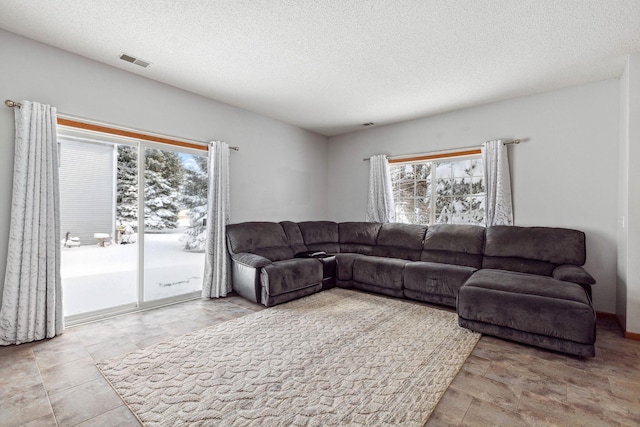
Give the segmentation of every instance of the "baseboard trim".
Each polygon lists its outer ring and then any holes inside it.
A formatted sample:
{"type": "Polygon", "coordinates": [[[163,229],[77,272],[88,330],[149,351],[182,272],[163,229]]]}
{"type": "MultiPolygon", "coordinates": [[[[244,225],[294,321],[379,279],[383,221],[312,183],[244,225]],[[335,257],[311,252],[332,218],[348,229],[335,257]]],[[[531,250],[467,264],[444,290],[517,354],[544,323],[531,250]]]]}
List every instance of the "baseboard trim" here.
{"type": "Polygon", "coordinates": [[[604,318],[613,318],[623,333],[624,338],[632,340],[640,341],[640,333],[635,333],[626,331],[625,327],[622,323],[620,319],[616,314],[612,313],[600,312],[596,312],[597,317],[604,318]]]}
{"type": "Polygon", "coordinates": [[[638,333],[634,333],[625,331],[624,333],[624,337],[628,339],[639,341],[640,341],[640,334],[638,333]]]}

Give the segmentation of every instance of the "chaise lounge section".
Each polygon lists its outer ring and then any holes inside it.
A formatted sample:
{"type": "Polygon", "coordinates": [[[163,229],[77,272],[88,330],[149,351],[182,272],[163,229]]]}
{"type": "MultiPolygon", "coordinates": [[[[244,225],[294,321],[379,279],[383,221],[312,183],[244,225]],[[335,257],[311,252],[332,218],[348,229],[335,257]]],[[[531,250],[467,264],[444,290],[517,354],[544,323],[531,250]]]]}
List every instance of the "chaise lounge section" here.
{"type": "Polygon", "coordinates": [[[232,259],[233,289],[245,298],[270,306],[315,293],[334,285],[420,301],[456,307],[460,325],[476,331],[528,344],[581,356],[594,356],[595,314],[591,301],[591,286],[596,282],[582,267],[586,258],[584,233],[576,230],[544,227],[488,227],[442,224],[433,226],[355,222],[310,221],[297,223],[286,221],[281,223],[255,222],[227,225],[228,248],[232,259]],[[315,251],[328,254],[311,256],[315,251]]]}
{"type": "Polygon", "coordinates": [[[546,348],[582,356],[594,356],[595,328],[596,318],[591,302],[591,286],[596,281],[579,266],[584,264],[586,256],[584,233],[574,230],[533,227],[517,227],[497,226],[487,228],[483,262],[483,269],[476,272],[459,291],[457,309],[460,325],[476,331],[546,348]]]}

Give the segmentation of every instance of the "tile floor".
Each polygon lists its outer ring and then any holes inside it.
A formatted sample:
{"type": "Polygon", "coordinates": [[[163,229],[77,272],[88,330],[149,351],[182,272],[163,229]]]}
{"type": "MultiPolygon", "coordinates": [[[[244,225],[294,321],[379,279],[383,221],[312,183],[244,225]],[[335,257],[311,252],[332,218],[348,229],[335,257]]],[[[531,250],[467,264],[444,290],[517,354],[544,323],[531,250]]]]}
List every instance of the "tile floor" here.
{"type": "MultiPolygon", "coordinates": [[[[548,425],[571,426],[640,426],[640,342],[624,339],[612,318],[598,320],[597,357],[582,359],[483,336],[429,419],[427,426],[454,425],[485,426],[535,426],[548,425]]],[[[0,347],[0,426],[138,426],[138,422],[96,369],[95,362],[151,345],[170,338],[250,313],[263,308],[236,296],[231,296],[225,299],[205,301],[199,300],[69,328],[63,335],[49,341],[9,347],[0,347]]]]}

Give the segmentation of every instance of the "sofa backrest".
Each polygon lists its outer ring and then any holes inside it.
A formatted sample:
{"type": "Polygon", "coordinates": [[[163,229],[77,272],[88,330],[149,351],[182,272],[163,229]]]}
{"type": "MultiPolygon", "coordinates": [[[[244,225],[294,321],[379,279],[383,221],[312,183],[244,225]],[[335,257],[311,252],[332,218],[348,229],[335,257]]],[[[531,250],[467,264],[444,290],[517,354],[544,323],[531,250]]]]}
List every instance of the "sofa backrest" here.
{"type": "Polygon", "coordinates": [[[551,275],[556,266],[560,264],[583,265],[586,259],[585,235],[582,231],[561,228],[541,227],[493,226],[486,229],[486,239],[483,262],[483,268],[489,268],[507,270],[536,274],[551,275]]]}
{"type": "Polygon", "coordinates": [[[308,250],[305,244],[298,224],[290,221],[284,221],[280,223],[287,237],[290,246],[294,254],[294,255],[308,250]]]}
{"type": "Polygon", "coordinates": [[[338,225],[336,222],[328,221],[307,221],[298,223],[305,245],[309,251],[324,251],[327,253],[337,253],[340,251],[339,242],[339,234],[338,225]]]}
{"type": "Polygon", "coordinates": [[[373,249],[372,255],[411,260],[419,260],[421,255],[427,225],[406,224],[396,223],[386,223],[382,225],[378,234],[376,245],[373,249]]]}
{"type": "Polygon", "coordinates": [[[372,254],[373,249],[376,245],[378,234],[382,224],[369,222],[344,222],[338,224],[339,234],[340,252],[355,253],[368,255],[372,254]]]}
{"type": "Polygon", "coordinates": [[[229,250],[232,254],[241,253],[250,253],[262,256],[272,261],[278,261],[292,258],[294,254],[290,246],[286,235],[283,228],[280,224],[271,222],[246,222],[237,224],[230,224],[226,226],[227,244],[229,250]]]}
{"type": "Polygon", "coordinates": [[[422,261],[452,264],[477,268],[482,267],[485,238],[485,227],[474,225],[437,224],[430,226],[427,230],[420,259],[422,261]]]}
{"type": "Polygon", "coordinates": [[[392,223],[386,224],[359,222],[338,223],[327,221],[311,221],[296,223],[285,221],[280,223],[268,222],[249,222],[227,225],[227,243],[230,253],[250,253],[262,256],[272,261],[289,259],[299,252],[320,250],[330,253],[347,252],[396,258],[462,265],[477,268],[489,268],[550,276],[559,264],[583,265],[586,259],[585,234],[581,231],[562,228],[539,227],[497,226],[485,228],[480,226],[439,224],[428,227],[423,225],[392,223]]]}

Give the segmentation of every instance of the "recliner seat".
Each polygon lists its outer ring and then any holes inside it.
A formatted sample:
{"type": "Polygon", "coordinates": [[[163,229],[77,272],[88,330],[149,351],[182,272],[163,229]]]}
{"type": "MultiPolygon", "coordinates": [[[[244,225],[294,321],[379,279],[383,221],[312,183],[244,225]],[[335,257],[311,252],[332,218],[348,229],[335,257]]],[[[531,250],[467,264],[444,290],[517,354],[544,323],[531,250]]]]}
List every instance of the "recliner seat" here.
{"type": "Polygon", "coordinates": [[[249,222],[240,224],[231,224],[227,226],[227,245],[232,261],[232,275],[233,289],[242,296],[254,302],[270,306],[312,294],[322,289],[323,268],[321,263],[313,259],[296,259],[283,226],[277,223],[261,222],[249,222]]]}

